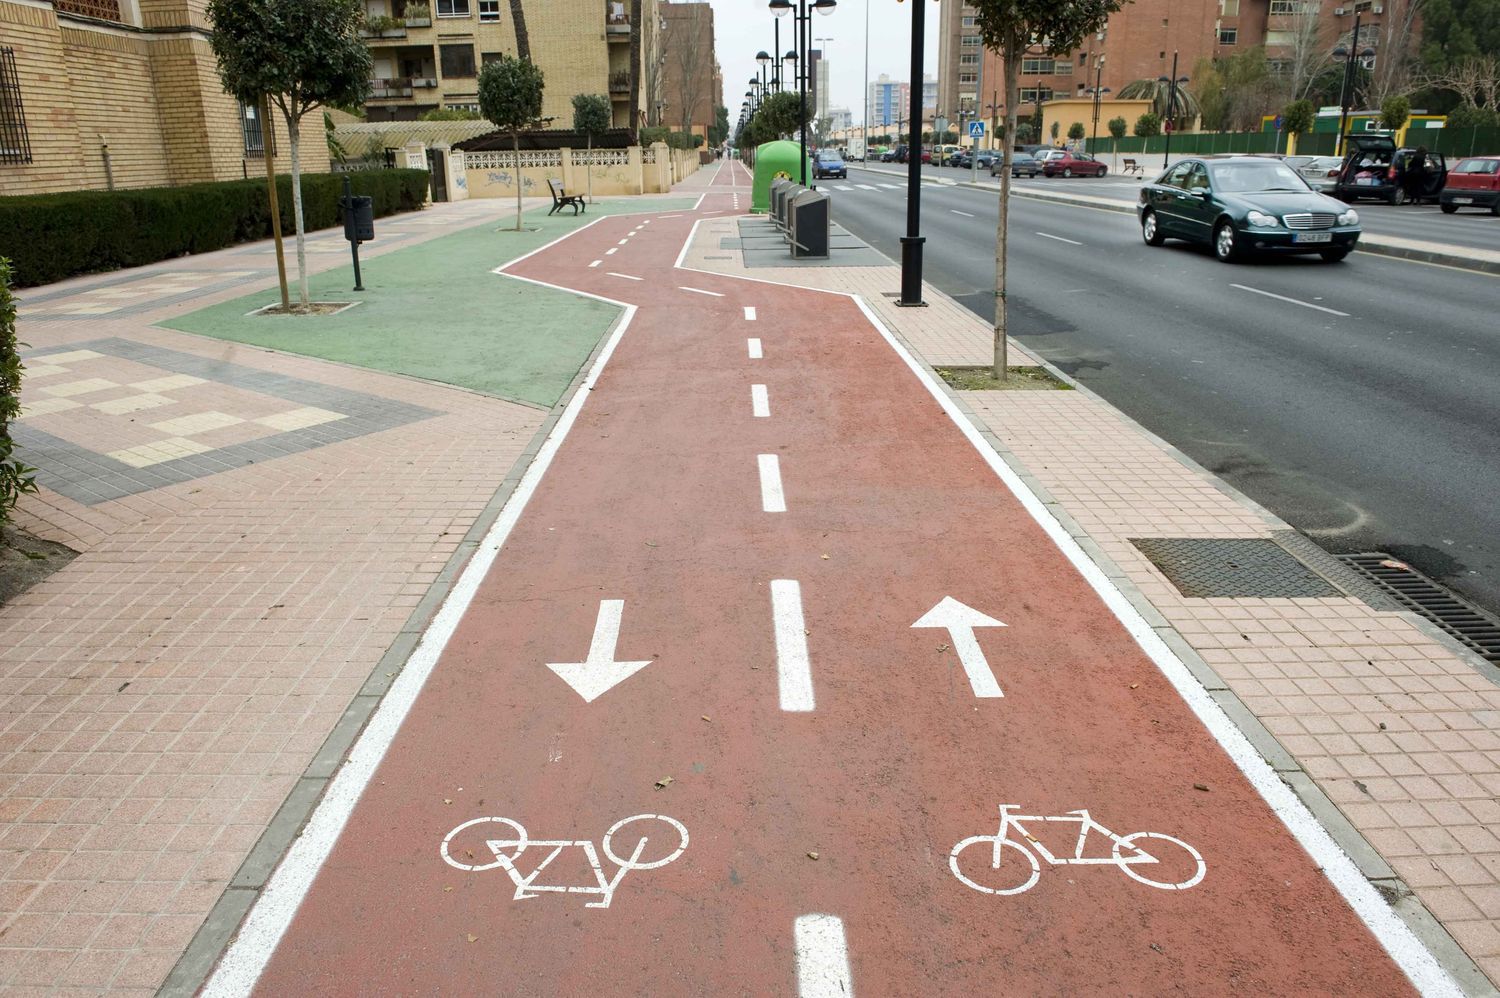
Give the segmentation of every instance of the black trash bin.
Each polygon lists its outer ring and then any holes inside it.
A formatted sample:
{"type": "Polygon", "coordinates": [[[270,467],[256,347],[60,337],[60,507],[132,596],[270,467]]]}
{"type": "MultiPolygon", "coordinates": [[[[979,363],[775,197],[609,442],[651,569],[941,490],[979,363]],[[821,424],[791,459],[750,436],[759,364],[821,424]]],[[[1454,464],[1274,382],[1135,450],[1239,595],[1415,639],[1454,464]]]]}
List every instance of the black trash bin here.
{"type": "Polygon", "coordinates": [[[372,241],[374,236],[373,198],[368,196],[349,196],[341,198],[341,205],[343,209],[345,238],[352,242],[372,241]]]}
{"type": "Polygon", "coordinates": [[[830,249],[831,200],[827,192],[805,189],[799,190],[789,201],[789,233],[793,258],[828,258],[830,249]]]}

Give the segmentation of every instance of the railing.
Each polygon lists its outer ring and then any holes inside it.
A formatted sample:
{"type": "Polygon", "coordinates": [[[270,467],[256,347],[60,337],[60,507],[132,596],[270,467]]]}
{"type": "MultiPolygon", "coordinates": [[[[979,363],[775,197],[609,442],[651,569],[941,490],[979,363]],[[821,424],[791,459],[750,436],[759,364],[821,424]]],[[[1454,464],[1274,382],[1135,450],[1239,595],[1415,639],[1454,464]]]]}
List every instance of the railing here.
{"type": "Polygon", "coordinates": [[[608,85],[610,93],[628,93],[630,90],[630,75],[628,71],[623,70],[611,74],[608,85]]]}
{"type": "Polygon", "coordinates": [[[123,23],[119,0],[53,0],[56,11],[123,23]]]}
{"type": "Polygon", "coordinates": [[[622,28],[628,30],[631,23],[629,14],[622,2],[615,1],[606,3],[606,29],[617,29],[622,28]]]}
{"type": "Polygon", "coordinates": [[[413,82],[411,78],[396,78],[380,79],[371,79],[371,97],[375,99],[408,97],[412,96],[413,82]]]}

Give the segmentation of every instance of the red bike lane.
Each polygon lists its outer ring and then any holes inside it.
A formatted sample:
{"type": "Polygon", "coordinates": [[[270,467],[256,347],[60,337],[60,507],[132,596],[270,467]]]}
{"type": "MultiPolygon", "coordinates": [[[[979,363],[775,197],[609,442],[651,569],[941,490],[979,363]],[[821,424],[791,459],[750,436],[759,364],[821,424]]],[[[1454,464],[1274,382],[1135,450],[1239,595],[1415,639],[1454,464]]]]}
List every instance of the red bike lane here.
{"type": "Polygon", "coordinates": [[[607,217],[506,272],[639,306],[461,620],[273,952],[245,959],[223,990],[255,982],[260,993],[755,994],[1026,994],[1256,991],[1281,994],[1404,993],[1412,984],[1167,679],[852,300],[675,269],[673,262],[697,219],[730,209],[729,196],[711,193],[694,213],[607,217]],[[1016,816],[994,866],[1003,804],[1016,816]]]}

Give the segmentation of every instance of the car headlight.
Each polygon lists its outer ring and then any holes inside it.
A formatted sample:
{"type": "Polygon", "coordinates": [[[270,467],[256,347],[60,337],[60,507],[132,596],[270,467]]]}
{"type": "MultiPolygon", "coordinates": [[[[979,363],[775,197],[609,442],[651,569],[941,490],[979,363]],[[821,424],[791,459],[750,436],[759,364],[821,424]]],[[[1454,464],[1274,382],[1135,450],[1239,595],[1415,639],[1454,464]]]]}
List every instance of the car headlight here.
{"type": "Polygon", "coordinates": [[[1260,227],[1274,227],[1280,224],[1276,217],[1255,210],[1251,210],[1246,217],[1250,225],[1260,227]]]}
{"type": "Polygon", "coordinates": [[[1357,211],[1350,209],[1343,212],[1339,215],[1337,220],[1340,225],[1349,226],[1358,224],[1359,218],[1357,211]]]}

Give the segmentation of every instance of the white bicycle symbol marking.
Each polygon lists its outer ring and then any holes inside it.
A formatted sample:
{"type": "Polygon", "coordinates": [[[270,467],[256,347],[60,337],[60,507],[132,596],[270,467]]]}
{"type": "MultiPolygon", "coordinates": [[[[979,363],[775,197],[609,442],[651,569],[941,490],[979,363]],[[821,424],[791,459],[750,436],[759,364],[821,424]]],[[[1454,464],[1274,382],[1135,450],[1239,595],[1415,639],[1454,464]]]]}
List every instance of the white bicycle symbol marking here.
{"type": "Polygon", "coordinates": [[[977,891],[997,895],[1021,894],[1036,884],[1040,876],[1039,857],[1052,865],[1115,865],[1128,876],[1145,885],[1166,890],[1187,890],[1198,884],[1206,874],[1206,864],[1200,853],[1186,842],[1161,833],[1139,832],[1121,836],[1098,823],[1085,808],[1057,816],[1034,816],[1013,813],[1020,805],[1002,804],[999,808],[1001,820],[997,834],[972,836],[957,843],[950,852],[950,869],[958,880],[977,891]],[[1152,840],[1185,851],[1190,862],[1172,867],[1182,872],[1191,864],[1192,872],[1181,880],[1157,880],[1140,873],[1136,867],[1164,863],[1139,845],[1142,840],[1152,840]],[[1024,822],[1075,822],[1081,826],[1073,855],[1059,858],[1027,830],[1024,822]],[[986,856],[980,871],[987,881],[1004,885],[1008,879],[1000,874],[1003,849],[1014,849],[1020,856],[1005,866],[1007,874],[1019,869],[1025,873],[1025,880],[1014,886],[987,886],[966,875],[960,868],[959,855],[976,844],[988,847],[981,853],[970,856],[986,856]],[[1094,830],[1106,835],[1113,841],[1111,856],[1084,857],[1085,842],[1094,830]],[[1028,862],[1024,867],[1017,862],[1022,856],[1028,862]],[[1022,838],[1010,837],[1012,828],[1022,838]]]}
{"type": "Polygon", "coordinates": [[[600,844],[605,857],[618,868],[610,879],[606,877],[600,862],[599,852],[591,840],[532,840],[521,823],[502,817],[480,817],[464,822],[445,835],[440,848],[441,857],[451,866],[469,872],[481,872],[498,868],[504,869],[516,887],[513,900],[536,898],[543,892],[602,895],[602,900],[587,902],[586,907],[608,908],[617,887],[627,871],[656,869],[671,863],[685,851],[690,839],[684,824],[666,815],[642,814],[619,820],[605,832],[600,844]],[[558,885],[539,883],[536,878],[568,847],[582,848],[597,883],[581,885],[558,885]],[[661,858],[643,859],[651,838],[643,831],[626,858],[615,851],[614,840],[626,825],[642,821],[663,823],[670,828],[658,832],[657,841],[676,839],[676,847],[661,858]],[[493,862],[465,862],[455,857],[450,846],[460,833],[485,823],[495,823],[504,827],[505,837],[484,837],[483,844],[495,858],[493,862]],[[529,874],[522,875],[515,862],[530,847],[552,847],[550,851],[529,874]]]}

